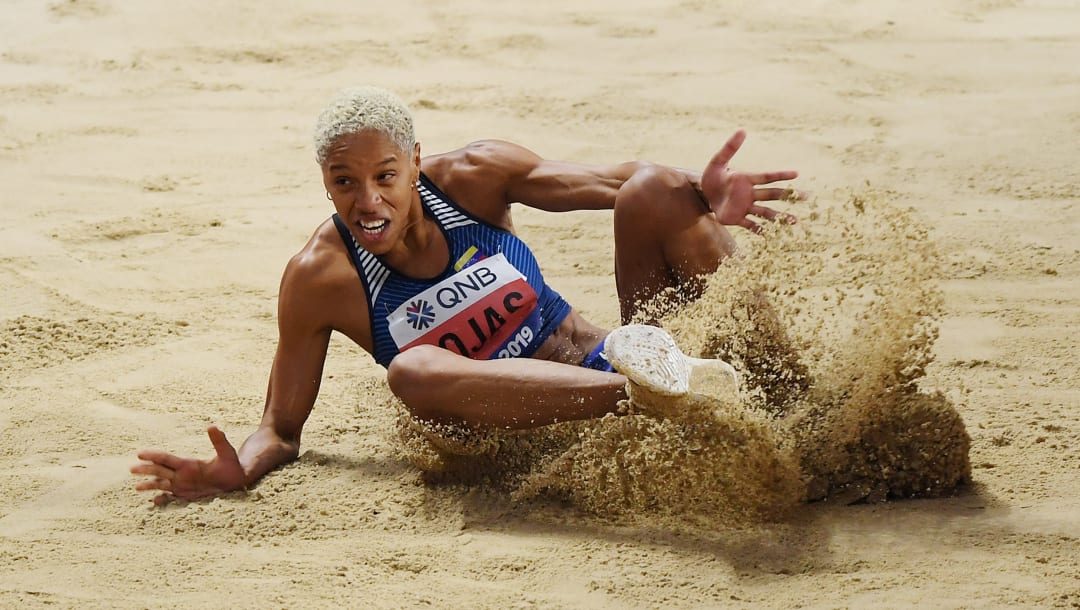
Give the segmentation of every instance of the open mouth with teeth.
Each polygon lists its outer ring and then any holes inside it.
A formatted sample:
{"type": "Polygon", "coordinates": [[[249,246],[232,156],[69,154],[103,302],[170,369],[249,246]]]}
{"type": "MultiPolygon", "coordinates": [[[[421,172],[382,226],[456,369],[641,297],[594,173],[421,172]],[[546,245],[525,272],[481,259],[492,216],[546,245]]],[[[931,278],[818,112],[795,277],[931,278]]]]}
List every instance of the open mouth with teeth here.
{"type": "Polygon", "coordinates": [[[381,220],[376,220],[359,223],[361,228],[365,235],[372,236],[376,236],[382,232],[390,222],[387,220],[383,219],[381,220]]]}

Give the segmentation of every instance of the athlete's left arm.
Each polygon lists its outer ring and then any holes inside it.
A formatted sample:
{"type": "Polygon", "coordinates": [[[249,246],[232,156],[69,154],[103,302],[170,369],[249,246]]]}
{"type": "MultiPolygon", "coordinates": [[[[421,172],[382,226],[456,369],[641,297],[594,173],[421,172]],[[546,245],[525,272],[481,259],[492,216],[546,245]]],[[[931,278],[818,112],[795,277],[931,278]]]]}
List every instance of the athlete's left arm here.
{"type": "MultiPolygon", "coordinates": [[[[612,209],[619,189],[634,173],[652,164],[641,160],[611,165],[592,165],[544,159],[530,150],[509,142],[489,140],[472,144],[469,148],[475,160],[499,173],[505,188],[504,198],[507,203],[518,202],[535,208],[556,212],[592,209],[612,209]]],[[[700,173],[681,169],[684,173],[700,192],[700,173]]]]}
{"type": "MultiPolygon", "coordinates": [[[[498,174],[493,183],[502,187],[502,205],[518,202],[540,209],[557,212],[588,209],[613,209],[618,191],[636,172],[652,164],[638,161],[606,166],[595,166],[543,159],[528,149],[507,142],[487,141],[469,146],[477,155],[477,166],[498,174]]],[[[750,216],[796,222],[794,217],[763,206],[759,202],[783,200],[793,201],[805,198],[805,193],[772,184],[797,177],[797,172],[789,170],[764,172],[739,172],[731,170],[728,164],[747,136],[743,130],[738,130],[712,158],[701,173],[675,168],[684,175],[702,200],[703,211],[713,211],[723,225],[738,225],[758,233],[762,229],[750,216]]]]}

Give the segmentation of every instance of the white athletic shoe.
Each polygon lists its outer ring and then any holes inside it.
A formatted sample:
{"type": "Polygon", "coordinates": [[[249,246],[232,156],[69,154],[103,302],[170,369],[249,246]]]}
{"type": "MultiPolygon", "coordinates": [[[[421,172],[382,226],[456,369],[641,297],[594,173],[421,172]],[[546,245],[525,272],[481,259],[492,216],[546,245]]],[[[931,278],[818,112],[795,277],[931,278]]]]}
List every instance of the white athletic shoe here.
{"type": "Polygon", "coordinates": [[[698,381],[712,385],[717,383],[732,384],[734,389],[738,389],[738,374],[730,364],[718,359],[703,359],[687,356],[680,350],[671,336],[661,328],[645,325],[625,325],[614,330],[606,337],[604,345],[604,355],[615,370],[624,375],[634,384],[657,396],[678,397],[687,395],[691,390],[691,383],[694,379],[695,391],[705,390],[698,381]]]}

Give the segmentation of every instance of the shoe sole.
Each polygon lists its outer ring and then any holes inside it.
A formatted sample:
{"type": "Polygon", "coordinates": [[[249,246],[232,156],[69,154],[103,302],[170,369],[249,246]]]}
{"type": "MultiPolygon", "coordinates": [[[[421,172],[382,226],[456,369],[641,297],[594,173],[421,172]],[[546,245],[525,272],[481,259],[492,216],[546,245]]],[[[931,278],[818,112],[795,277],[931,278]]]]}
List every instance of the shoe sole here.
{"type": "Polygon", "coordinates": [[[655,395],[678,397],[690,393],[691,379],[695,376],[695,369],[701,369],[703,373],[717,372],[731,380],[738,388],[738,375],[734,368],[723,360],[695,358],[685,355],[666,331],[657,327],[645,325],[626,325],[613,330],[604,341],[604,356],[616,371],[624,375],[633,383],[643,387],[655,395]]]}

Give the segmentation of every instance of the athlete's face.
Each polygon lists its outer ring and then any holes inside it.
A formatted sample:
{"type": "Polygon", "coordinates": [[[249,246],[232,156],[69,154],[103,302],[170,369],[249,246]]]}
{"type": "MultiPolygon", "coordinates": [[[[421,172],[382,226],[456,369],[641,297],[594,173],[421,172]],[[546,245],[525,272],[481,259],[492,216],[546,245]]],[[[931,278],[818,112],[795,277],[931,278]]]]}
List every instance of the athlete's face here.
{"type": "Polygon", "coordinates": [[[423,217],[415,187],[419,174],[419,143],[408,153],[402,151],[382,132],[364,131],[339,137],[331,147],[322,166],[324,184],[333,201],[335,208],[361,246],[374,254],[386,254],[403,239],[409,226],[423,217]]]}

